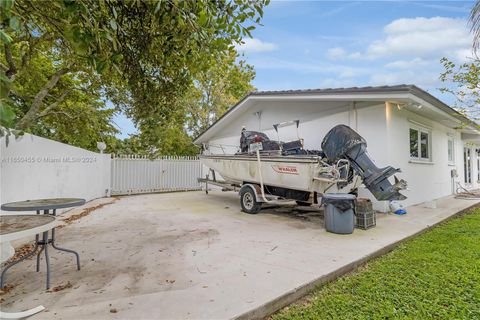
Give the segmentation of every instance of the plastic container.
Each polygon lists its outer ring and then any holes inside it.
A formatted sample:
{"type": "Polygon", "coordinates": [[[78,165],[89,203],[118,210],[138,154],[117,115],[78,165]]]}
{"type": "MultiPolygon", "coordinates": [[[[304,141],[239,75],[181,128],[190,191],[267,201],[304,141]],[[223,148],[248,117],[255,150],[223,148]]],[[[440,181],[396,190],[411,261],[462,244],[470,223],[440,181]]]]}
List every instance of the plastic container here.
{"type": "Polygon", "coordinates": [[[365,230],[369,229],[376,226],[376,214],[372,207],[372,203],[370,199],[362,198],[358,198],[356,202],[355,214],[356,218],[356,222],[355,227],[365,230]]]}
{"type": "Polygon", "coordinates": [[[329,232],[340,234],[349,234],[353,233],[355,222],[354,207],[355,209],[355,195],[347,194],[329,193],[331,194],[324,194],[322,198],[322,203],[325,207],[325,213],[324,217],[325,225],[325,229],[329,232]]]}

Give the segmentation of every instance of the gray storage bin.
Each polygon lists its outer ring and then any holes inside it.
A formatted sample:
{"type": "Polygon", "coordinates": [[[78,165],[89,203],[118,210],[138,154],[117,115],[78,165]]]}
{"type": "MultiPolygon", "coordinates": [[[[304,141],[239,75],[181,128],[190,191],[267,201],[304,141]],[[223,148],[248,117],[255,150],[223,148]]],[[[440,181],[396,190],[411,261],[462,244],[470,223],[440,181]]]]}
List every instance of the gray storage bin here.
{"type": "Polygon", "coordinates": [[[324,214],[325,227],[327,231],[338,234],[349,234],[353,233],[355,222],[355,216],[354,212],[356,195],[346,194],[331,193],[329,194],[324,194],[322,198],[322,203],[325,207],[325,216],[324,214]]]}

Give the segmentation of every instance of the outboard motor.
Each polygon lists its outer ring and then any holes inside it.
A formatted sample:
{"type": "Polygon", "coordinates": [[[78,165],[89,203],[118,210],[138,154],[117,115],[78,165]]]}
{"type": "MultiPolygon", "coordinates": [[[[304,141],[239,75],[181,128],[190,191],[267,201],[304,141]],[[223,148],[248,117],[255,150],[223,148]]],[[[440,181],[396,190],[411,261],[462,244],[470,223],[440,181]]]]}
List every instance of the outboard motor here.
{"type": "Polygon", "coordinates": [[[371,192],[377,200],[403,200],[407,197],[397,191],[406,188],[406,182],[402,180],[398,181],[395,176],[395,186],[389,182],[388,178],[396,173],[401,171],[390,166],[383,168],[378,168],[371,160],[366,151],[367,143],[359,134],[349,127],[345,125],[338,125],[331,129],[323,139],[321,146],[326,156],[330,161],[335,162],[341,159],[348,159],[356,173],[361,176],[364,184],[371,192]]]}

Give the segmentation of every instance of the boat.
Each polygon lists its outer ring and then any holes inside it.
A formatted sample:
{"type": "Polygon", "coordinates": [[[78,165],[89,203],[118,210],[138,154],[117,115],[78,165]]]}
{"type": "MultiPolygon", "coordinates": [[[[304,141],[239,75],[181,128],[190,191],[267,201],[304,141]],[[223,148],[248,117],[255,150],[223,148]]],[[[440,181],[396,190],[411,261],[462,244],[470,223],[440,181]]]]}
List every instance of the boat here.
{"type": "MultiPolygon", "coordinates": [[[[406,181],[395,178],[395,184],[390,183],[389,177],[401,171],[390,166],[383,168],[377,168],[366,152],[367,145],[365,140],[351,128],[345,125],[338,125],[331,129],[322,141],[322,150],[304,150],[303,145],[303,139],[288,142],[274,141],[262,132],[242,130],[240,140],[240,151],[232,155],[220,154],[209,154],[205,152],[199,156],[201,163],[210,169],[209,175],[198,180],[207,184],[206,189],[208,194],[208,183],[220,186],[225,190],[240,190],[242,210],[248,213],[257,213],[260,209],[262,203],[276,202],[286,200],[295,200],[298,204],[309,205],[318,202],[318,198],[327,193],[346,193],[357,194],[358,187],[363,184],[370,190],[377,200],[386,201],[407,199],[399,191],[406,188],[406,181]],[[217,180],[217,173],[221,175],[224,180],[217,180]]],[[[279,124],[272,126],[278,131],[279,124]]],[[[204,150],[208,150],[208,146],[204,146],[204,150]]],[[[299,122],[295,120],[298,129],[299,122]]]]}

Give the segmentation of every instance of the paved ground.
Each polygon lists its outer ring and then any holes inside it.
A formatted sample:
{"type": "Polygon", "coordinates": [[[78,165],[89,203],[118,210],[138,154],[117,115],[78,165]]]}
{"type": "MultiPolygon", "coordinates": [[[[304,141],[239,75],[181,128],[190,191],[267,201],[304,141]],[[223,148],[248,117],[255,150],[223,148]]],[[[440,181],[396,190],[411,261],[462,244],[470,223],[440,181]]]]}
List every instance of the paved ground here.
{"type": "MultiPolygon", "coordinates": [[[[10,293],[3,295],[2,310],[17,311],[42,304],[48,308],[33,319],[148,319],[166,318],[183,319],[220,319],[263,316],[267,312],[277,308],[305,293],[311,286],[354,267],[355,263],[404,238],[412,235],[476,203],[471,200],[456,200],[449,198],[439,201],[437,210],[410,206],[407,216],[379,215],[376,228],[367,231],[355,230],[354,234],[345,236],[328,233],[323,229],[321,218],[317,212],[292,215],[292,208],[274,208],[262,211],[257,216],[240,213],[238,196],[233,193],[211,192],[208,196],[201,192],[158,194],[124,197],[89,214],[58,231],[58,244],[81,252],[82,271],[76,271],[72,255],[52,251],[53,287],[71,282],[72,287],[56,292],[45,292],[44,264],[40,273],[35,273],[34,260],[29,260],[11,270],[7,276],[7,283],[17,284],[10,293]]],[[[92,206],[107,200],[101,200],[88,204],[92,206]]]]}

